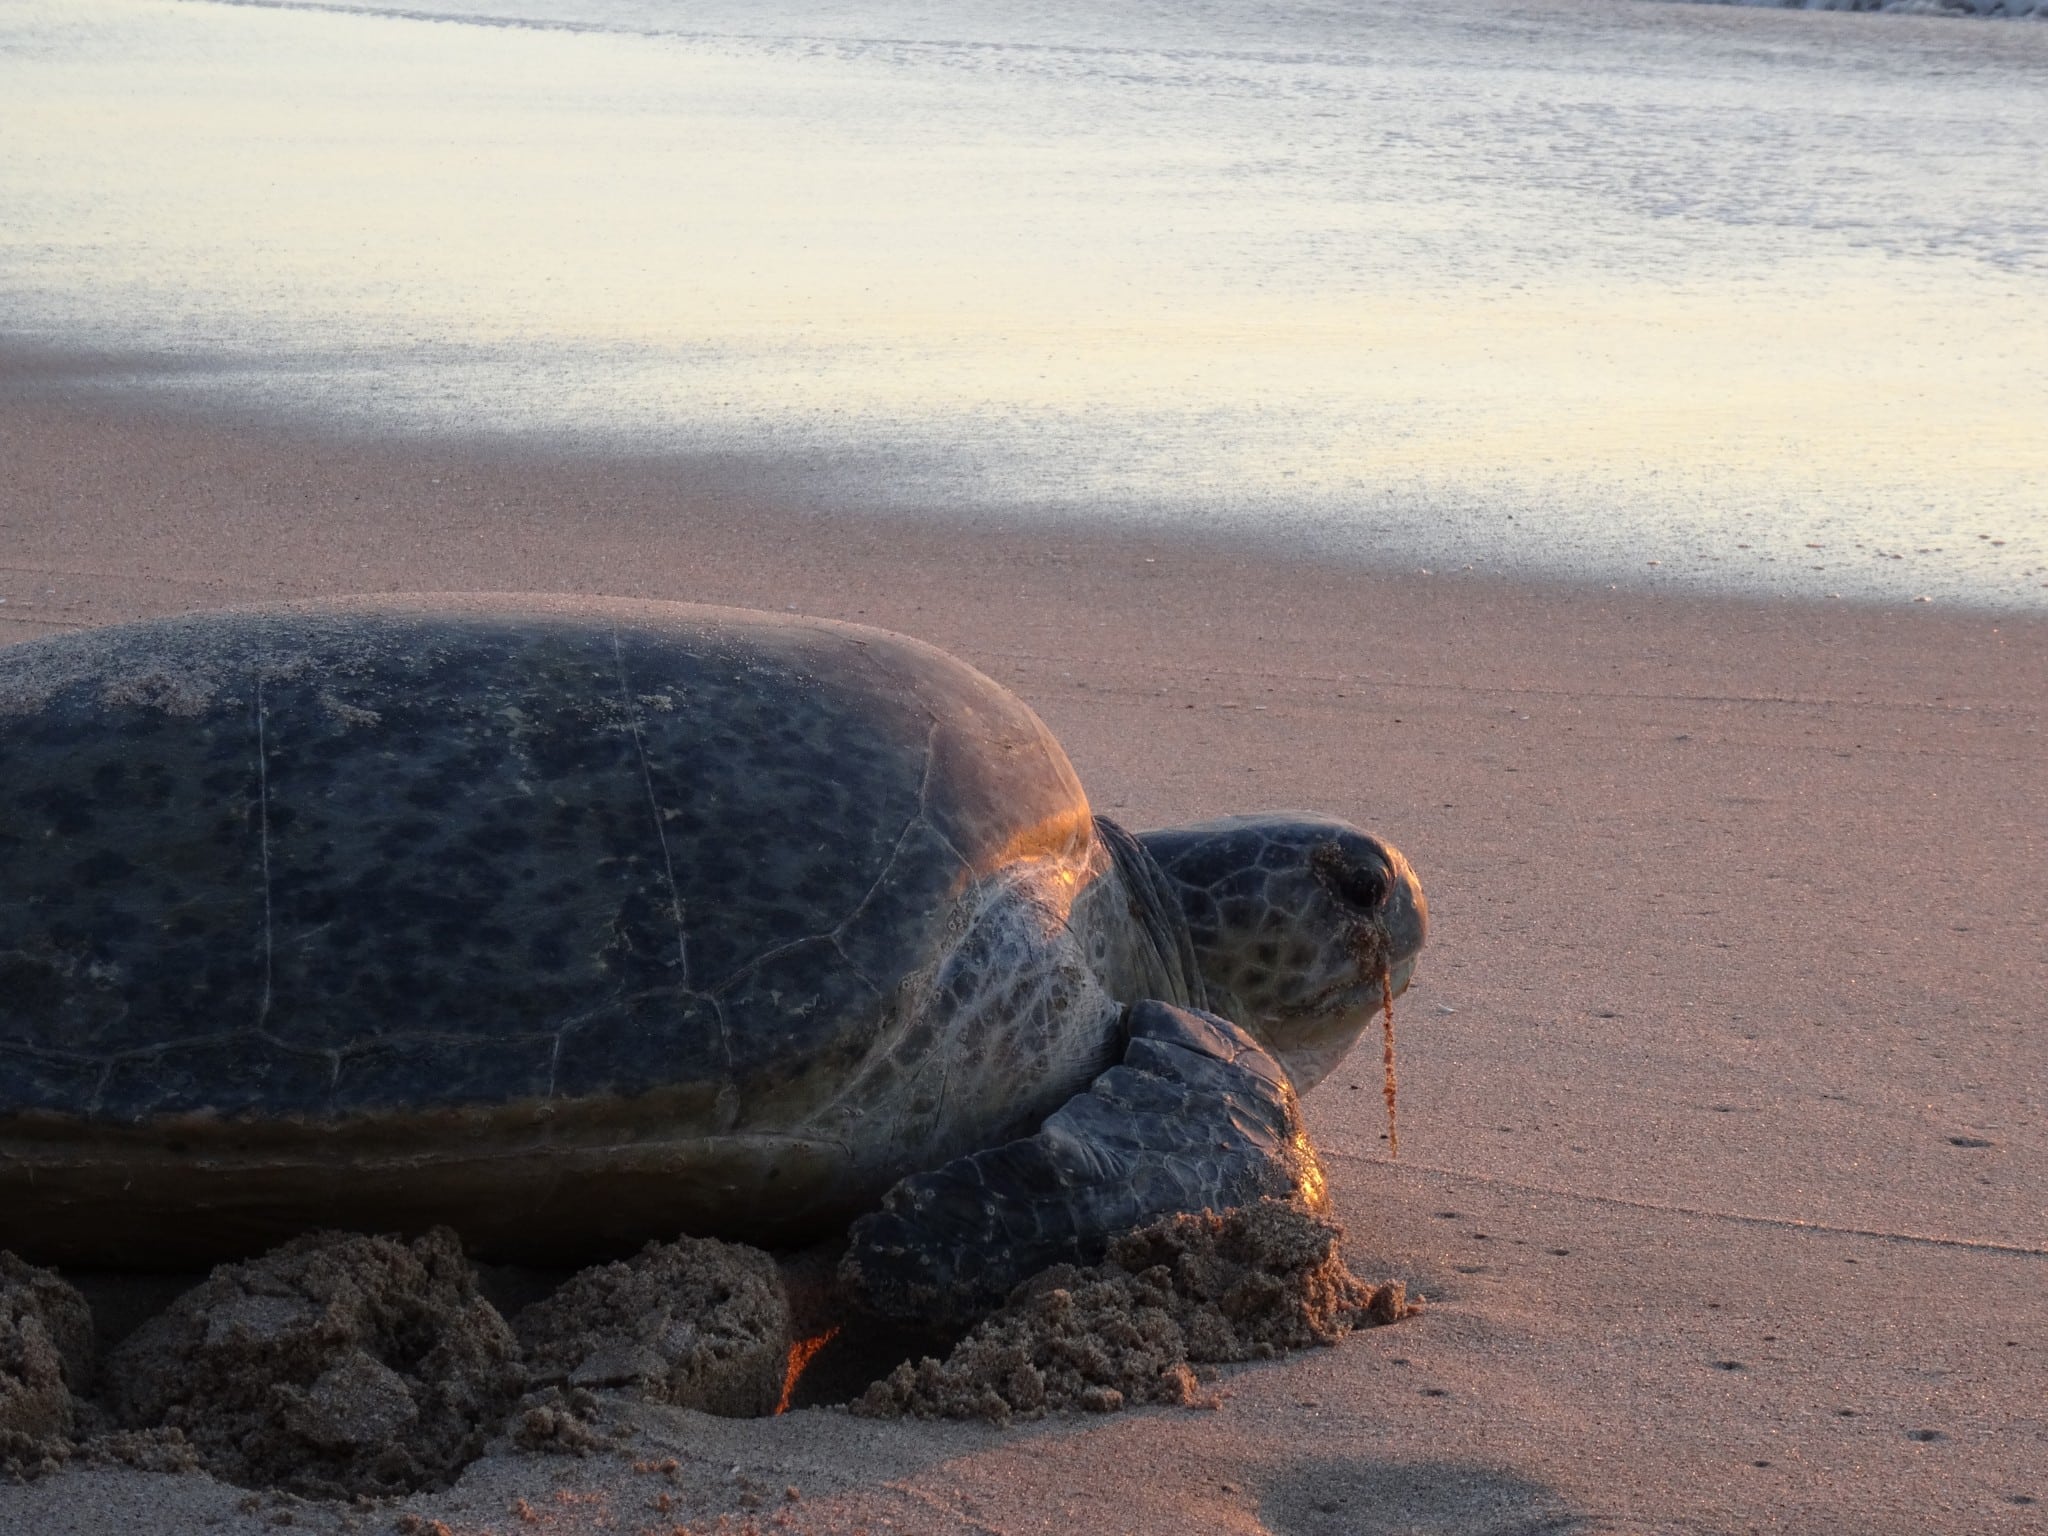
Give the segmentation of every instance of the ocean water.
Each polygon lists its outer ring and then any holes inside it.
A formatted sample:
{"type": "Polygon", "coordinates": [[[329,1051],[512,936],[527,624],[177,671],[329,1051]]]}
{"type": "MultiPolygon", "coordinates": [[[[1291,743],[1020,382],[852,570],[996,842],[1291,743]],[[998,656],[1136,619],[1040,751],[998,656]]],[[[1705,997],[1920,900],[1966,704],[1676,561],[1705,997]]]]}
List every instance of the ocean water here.
{"type": "Polygon", "coordinates": [[[141,391],[371,431],[443,431],[754,464],[788,498],[953,516],[1090,518],[1305,546],[1388,569],[1496,570],[1588,581],[2048,610],[2048,27],[2022,22],[1606,0],[1136,0],[1136,4],[670,0],[8,0],[0,6],[0,341],[98,358],[65,386],[141,391]]]}

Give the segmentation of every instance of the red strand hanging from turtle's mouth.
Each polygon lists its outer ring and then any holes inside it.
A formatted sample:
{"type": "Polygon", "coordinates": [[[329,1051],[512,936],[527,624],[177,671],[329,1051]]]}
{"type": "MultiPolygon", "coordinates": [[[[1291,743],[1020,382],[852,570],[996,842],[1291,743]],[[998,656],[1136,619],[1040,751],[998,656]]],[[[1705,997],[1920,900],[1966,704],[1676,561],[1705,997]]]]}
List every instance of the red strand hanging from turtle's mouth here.
{"type": "Polygon", "coordinates": [[[796,1387],[804,1371],[820,1350],[839,1334],[841,1326],[835,1325],[822,1333],[806,1339],[792,1341],[789,1349],[783,1386],[774,1414],[781,1415],[789,1410],[796,1387]]]}
{"type": "Polygon", "coordinates": [[[1395,1063],[1395,1041],[1391,971],[1383,967],[1381,974],[1383,998],[1383,1093],[1387,1108],[1390,1157],[1398,1158],[1397,1083],[1395,1063]]]}

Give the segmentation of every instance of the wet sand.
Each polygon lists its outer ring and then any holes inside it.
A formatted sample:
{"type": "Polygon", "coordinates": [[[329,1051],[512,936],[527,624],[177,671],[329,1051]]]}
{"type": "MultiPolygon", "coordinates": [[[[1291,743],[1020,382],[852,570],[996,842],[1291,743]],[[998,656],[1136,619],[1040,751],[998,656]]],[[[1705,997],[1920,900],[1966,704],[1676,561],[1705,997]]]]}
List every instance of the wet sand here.
{"type": "MultiPolygon", "coordinates": [[[[1401,1009],[1402,1157],[1385,1159],[1376,1055],[1367,1049],[1305,1101],[1359,1273],[1397,1277],[1430,1300],[1424,1316],[1227,1378],[1218,1410],[1152,1409],[1014,1428],[870,1422],[819,1409],[756,1422],[635,1408],[631,1449],[583,1458],[487,1459],[450,1491],[390,1507],[290,1506],[297,1527],[383,1531],[409,1511],[459,1532],[663,1530],[682,1520],[807,1531],[2015,1531],[2039,1529],[2048,1506],[2047,1034],[2048,621],[1919,607],[1687,599],[1301,562],[1214,544],[980,517],[972,524],[790,513],[761,474],[730,461],[521,456],[454,443],[371,443],[52,397],[45,365],[13,361],[0,368],[0,629],[6,638],[228,603],[373,590],[561,590],[790,608],[897,628],[952,649],[1024,695],[1064,740],[1098,808],[1141,826],[1277,804],[1325,808],[1386,832],[1425,876],[1436,928],[1401,1009]]],[[[91,1533],[273,1530],[281,1508],[200,1476],[83,1469],[0,1491],[0,1530],[91,1533]]]]}

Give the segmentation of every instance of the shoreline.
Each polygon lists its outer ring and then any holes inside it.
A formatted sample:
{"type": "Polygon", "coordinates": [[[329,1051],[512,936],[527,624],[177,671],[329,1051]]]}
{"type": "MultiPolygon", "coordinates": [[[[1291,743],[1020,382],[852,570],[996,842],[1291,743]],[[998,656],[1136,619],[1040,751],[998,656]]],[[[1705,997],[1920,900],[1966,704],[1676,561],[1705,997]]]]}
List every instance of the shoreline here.
{"type": "MultiPolygon", "coordinates": [[[[1112,1509],[1130,1531],[1497,1530],[1548,1518],[1611,1530],[2023,1531],[2048,1501],[2037,1411],[2047,1391],[2048,1040],[2038,1028],[2048,957],[2048,617],[1909,605],[1671,595],[1369,570],[1151,535],[798,512],[731,466],[490,454],[472,445],[290,435],[257,417],[209,422],[129,404],[30,400],[0,365],[0,637],[262,600],[398,590],[554,590],[790,608],[902,630],[951,650],[1024,696],[1066,746],[1097,809],[1141,827],[1288,804],[1328,810],[1388,834],[1424,875],[1435,927],[1400,1020],[1402,1157],[1386,1159],[1376,1053],[1362,1051],[1303,1102],[1360,1273],[1401,1279],[1431,1302],[1423,1318],[1232,1376],[1218,1411],[1143,1410],[1004,1431],[949,1424],[874,1425],[820,1409],[757,1422],[649,1412],[630,1454],[480,1461],[453,1490],[403,1505],[460,1533],[655,1528],[648,1460],[679,1459],[697,1511],[746,1518],[743,1487],[801,1485],[790,1530],[1087,1528],[1112,1509]]],[[[266,1531],[271,1511],[205,1477],[80,1468],[0,1493],[0,1526],[83,1535],[266,1531]]],[[[319,1531],[388,1530],[393,1512],[297,1505],[294,1520],[319,1531]]]]}
{"type": "Polygon", "coordinates": [[[1467,601],[1486,603],[1503,594],[1541,602],[1614,600],[1691,607],[1913,613],[1928,609],[1958,619],[2048,623],[2048,578],[2039,601],[1949,590],[1952,579],[1929,571],[1931,595],[1876,595],[1848,581],[1837,595],[1670,572],[1555,571],[1479,559],[1455,564],[1405,546],[1398,532],[1387,548],[1298,506],[1236,515],[1186,507],[1167,515],[1133,504],[1093,512],[977,497],[954,507],[890,501],[891,454],[824,448],[670,451],[564,433],[505,431],[462,434],[427,425],[408,431],[362,419],[320,427],[304,406],[266,406],[242,396],[180,397],[152,389],[150,379],[220,370],[216,359],[66,349],[0,336],[0,446],[18,436],[28,450],[0,469],[0,534],[8,540],[39,488],[75,504],[92,477],[111,476],[132,497],[135,455],[204,461],[226,475],[221,494],[245,496],[266,485],[350,519],[365,537],[418,530],[397,507],[401,498],[424,502],[468,533],[502,517],[510,532],[547,509],[536,504],[546,488],[588,536],[673,545],[693,533],[752,543],[757,556],[800,536],[945,564],[944,545],[955,534],[1027,558],[1052,546],[1114,559],[1169,550],[1219,565],[1252,563],[1404,586],[1462,589],[1467,601]],[[132,446],[97,466],[78,463],[67,482],[23,472],[32,457],[70,461],[102,454],[110,437],[132,446]]]}

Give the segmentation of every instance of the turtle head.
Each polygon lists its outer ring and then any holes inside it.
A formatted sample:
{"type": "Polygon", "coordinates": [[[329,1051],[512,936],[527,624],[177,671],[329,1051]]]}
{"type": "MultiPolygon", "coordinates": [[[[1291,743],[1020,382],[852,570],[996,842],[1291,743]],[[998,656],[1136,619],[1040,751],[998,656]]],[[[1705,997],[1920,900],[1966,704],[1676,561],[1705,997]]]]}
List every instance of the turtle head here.
{"type": "Polygon", "coordinates": [[[1399,851],[1341,820],[1301,813],[1225,819],[1138,835],[1179,896],[1211,1007],[1260,1037],[1281,1059],[1298,1091],[1305,1091],[1332,1071],[1379,1010],[1387,987],[1397,995],[1407,986],[1426,934],[1428,906],[1419,880],[1399,851]]]}

